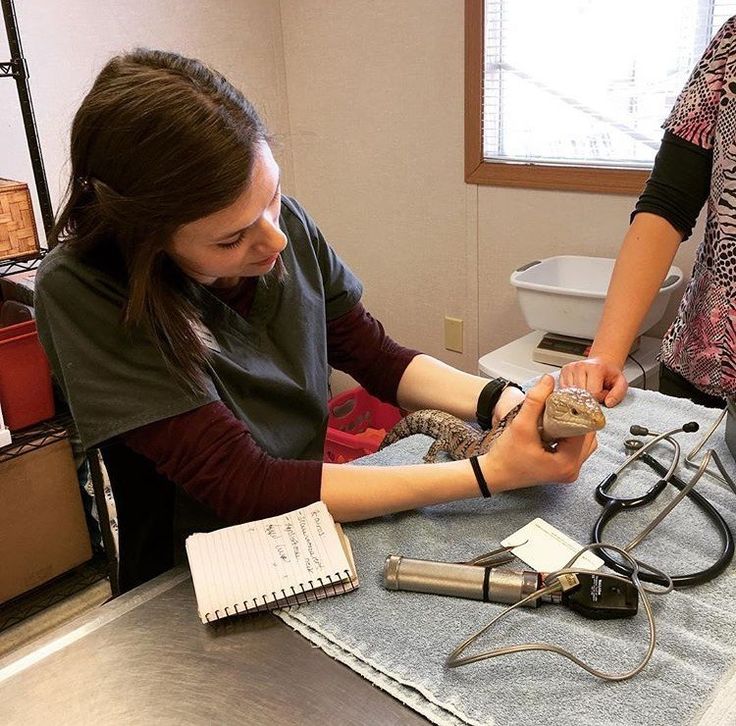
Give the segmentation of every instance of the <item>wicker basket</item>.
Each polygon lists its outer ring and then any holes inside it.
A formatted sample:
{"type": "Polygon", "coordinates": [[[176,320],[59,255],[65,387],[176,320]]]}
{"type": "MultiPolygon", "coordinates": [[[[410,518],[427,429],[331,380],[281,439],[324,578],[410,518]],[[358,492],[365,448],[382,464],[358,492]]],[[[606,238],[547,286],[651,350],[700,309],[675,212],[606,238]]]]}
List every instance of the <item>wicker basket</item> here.
{"type": "Polygon", "coordinates": [[[30,193],[27,185],[19,182],[0,178],[0,260],[31,257],[37,254],[39,250],[39,242],[34,217],[30,193]]]}

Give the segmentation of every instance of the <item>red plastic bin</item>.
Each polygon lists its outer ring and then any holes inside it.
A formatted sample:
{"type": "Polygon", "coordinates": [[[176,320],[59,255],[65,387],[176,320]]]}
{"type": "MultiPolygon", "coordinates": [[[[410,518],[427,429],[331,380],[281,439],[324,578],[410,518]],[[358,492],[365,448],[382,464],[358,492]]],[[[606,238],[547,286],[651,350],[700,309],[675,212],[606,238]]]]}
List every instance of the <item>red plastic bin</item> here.
{"type": "Polygon", "coordinates": [[[324,461],[330,463],[344,463],[376,451],[385,435],[402,417],[401,411],[394,406],[381,402],[360,386],[331,398],[328,404],[329,416],[324,451],[324,461]]]}
{"type": "Polygon", "coordinates": [[[52,417],[55,413],[49,364],[38,338],[35,319],[0,329],[0,405],[5,424],[11,430],[21,429],[52,417]]]}

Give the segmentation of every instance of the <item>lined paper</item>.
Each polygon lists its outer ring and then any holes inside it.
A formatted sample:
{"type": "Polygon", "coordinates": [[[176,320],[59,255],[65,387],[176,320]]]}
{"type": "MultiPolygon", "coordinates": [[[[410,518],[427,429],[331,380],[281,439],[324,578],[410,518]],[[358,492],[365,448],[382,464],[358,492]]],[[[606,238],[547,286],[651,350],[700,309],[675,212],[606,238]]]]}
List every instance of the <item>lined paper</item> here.
{"type": "Polygon", "coordinates": [[[348,542],[339,525],[335,523],[323,502],[319,501],[289,513],[204,534],[195,534],[186,539],[186,547],[201,621],[207,622],[246,612],[268,610],[327,597],[354,589],[358,583],[348,542]]]}

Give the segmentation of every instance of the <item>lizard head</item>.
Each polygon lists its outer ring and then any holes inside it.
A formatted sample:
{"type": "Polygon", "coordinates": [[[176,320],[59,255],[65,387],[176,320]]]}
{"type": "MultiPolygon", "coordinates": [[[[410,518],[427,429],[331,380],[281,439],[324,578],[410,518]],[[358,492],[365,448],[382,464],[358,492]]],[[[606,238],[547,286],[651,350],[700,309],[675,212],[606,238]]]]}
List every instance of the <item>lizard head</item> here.
{"type": "Polygon", "coordinates": [[[591,431],[596,431],[602,429],[606,422],[605,417],[598,403],[592,395],[584,389],[573,387],[557,389],[547,399],[543,420],[543,428],[546,438],[556,439],[581,435],[591,431]]]}

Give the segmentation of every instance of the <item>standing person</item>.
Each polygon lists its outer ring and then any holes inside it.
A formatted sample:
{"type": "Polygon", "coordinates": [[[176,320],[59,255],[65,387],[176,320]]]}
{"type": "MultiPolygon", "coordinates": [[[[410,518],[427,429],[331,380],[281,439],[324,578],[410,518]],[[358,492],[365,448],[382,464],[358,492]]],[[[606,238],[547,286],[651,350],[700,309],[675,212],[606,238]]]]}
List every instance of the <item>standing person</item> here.
{"type": "Polygon", "coordinates": [[[596,444],[594,435],[561,441],[557,453],[546,451],[536,425],[553,383],[549,377],[531,390],[518,417],[489,453],[478,458],[478,474],[467,460],[416,466],[371,467],[321,463],[326,428],[329,365],[347,371],[376,396],[409,410],[437,407],[469,420],[477,414],[498,419],[524,398],[520,391],[468,374],[395,343],[361,304],[361,283],[333,251],[303,207],[281,193],[280,173],[264,126],[250,103],[223,77],[198,61],[167,52],[141,50],[112,59],[102,70],[74,118],[71,141],[71,181],[67,199],[51,235],[52,248],[37,275],[36,300],[40,335],[85,447],[99,446],[110,474],[118,515],[122,591],[171,567],[174,547],[188,532],[276,515],[323,499],[337,521],[357,520],[436,503],[479,496],[484,485],[492,492],[555,481],[572,482],[596,444]]]}
{"type": "Polygon", "coordinates": [[[608,406],[616,406],[624,397],[628,387],[622,371],[634,338],[670,266],[680,243],[689,237],[703,204],[708,201],[705,234],[697,253],[691,279],[680,304],[677,315],[662,341],[659,391],[669,395],[687,397],[702,405],[724,407],[723,398],[736,395],[736,15],[724,24],[699,61],[663,126],[665,132],[651,175],[633,213],[633,221],[625,237],[616,262],[601,321],[588,360],[565,365],[560,374],[561,385],[576,385],[586,388],[608,406]]]}

